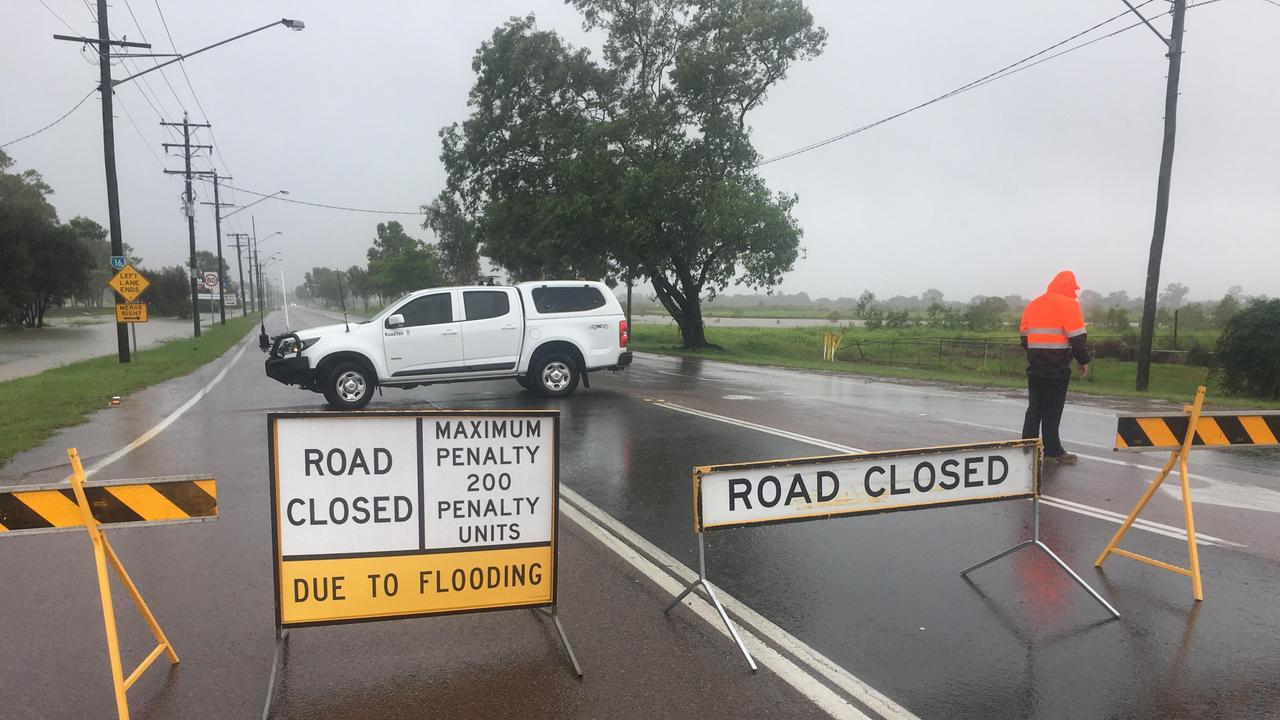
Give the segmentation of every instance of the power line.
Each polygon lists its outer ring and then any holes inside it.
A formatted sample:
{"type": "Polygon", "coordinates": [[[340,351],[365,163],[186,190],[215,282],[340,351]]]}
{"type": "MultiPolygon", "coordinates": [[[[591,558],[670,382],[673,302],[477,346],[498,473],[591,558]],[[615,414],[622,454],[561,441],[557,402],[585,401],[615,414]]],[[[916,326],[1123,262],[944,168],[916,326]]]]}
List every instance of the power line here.
{"type": "Polygon", "coordinates": [[[47,125],[33,132],[0,145],[0,149],[6,147],[39,134],[53,127],[69,116],[83,104],[93,93],[97,91],[97,87],[89,91],[83,98],[61,116],[47,125]]]}
{"type": "Polygon", "coordinates": [[[127,108],[117,96],[115,102],[116,106],[123,110],[127,119],[134,129],[142,141],[143,145],[162,168],[164,168],[164,163],[151,147],[151,143],[145,136],[127,108]]]}
{"type": "MultiPolygon", "coordinates": [[[[203,117],[204,123],[209,124],[209,116],[202,104],[185,69],[185,59],[177,63],[180,70],[195,102],[203,117]]],[[[174,53],[178,53],[166,19],[161,8],[159,0],[154,0],[155,6],[174,53]]],[[[231,169],[221,152],[220,147],[212,128],[208,128],[212,144],[214,145],[214,150],[223,165],[223,169],[230,173],[231,169]]]]}
{"type": "MultiPolygon", "coordinates": [[[[147,78],[143,77],[138,78],[156,98],[156,103],[160,105],[160,110],[156,111],[162,121],[164,118],[173,116],[160,100],[159,94],[154,91],[147,78]]],[[[131,6],[127,0],[125,0],[124,4],[139,34],[140,39],[145,43],[149,43],[131,6]]],[[[162,78],[181,107],[181,100],[171,86],[163,69],[159,69],[162,78]]],[[[159,66],[159,59],[152,58],[152,63],[159,66]]],[[[133,74],[138,74],[136,69],[133,74]]]]}
{"type": "MultiPolygon", "coordinates": [[[[839,141],[863,132],[972,89],[991,81],[1012,74],[1015,68],[1054,50],[1129,14],[1127,9],[1122,12],[1011,64],[933,98],[901,111],[851,130],[811,144],[786,152],[760,162],[755,167],[759,167],[793,157],[839,141]]],[[[1092,43],[1086,43],[1054,55],[1056,57],[1092,43]]],[[[1155,0],[1147,0],[1136,7],[1141,8],[1155,0]]],[[[1136,26],[1135,24],[1113,34],[1113,35],[1136,26]]]]}
{"type": "MultiPolygon", "coordinates": [[[[425,215],[425,211],[401,211],[369,209],[303,201],[289,197],[275,196],[273,200],[307,206],[344,211],[386,215],[411,215],[418,216],[425,215]]],[[[234,187],[223,183],[220,187],[226,187],[259,197],[269,197],[275,194],[262,193],[242,188],[234,187]]],[[[211,182],[203,178],[198,178],[204,182],[211,182]]]]}

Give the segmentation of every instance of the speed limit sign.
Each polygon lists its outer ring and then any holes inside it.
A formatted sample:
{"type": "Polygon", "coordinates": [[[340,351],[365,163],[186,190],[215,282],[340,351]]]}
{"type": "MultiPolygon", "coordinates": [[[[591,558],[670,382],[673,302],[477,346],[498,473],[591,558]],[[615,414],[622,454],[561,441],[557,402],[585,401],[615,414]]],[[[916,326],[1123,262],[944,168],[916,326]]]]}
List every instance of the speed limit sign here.
{"type": "Polygon", "coordinates": [[[214,272],[207,272],[203,274],[203,283],[205,287],[212,290],[218,287],[220,280],[218,273],[214,272]]]}

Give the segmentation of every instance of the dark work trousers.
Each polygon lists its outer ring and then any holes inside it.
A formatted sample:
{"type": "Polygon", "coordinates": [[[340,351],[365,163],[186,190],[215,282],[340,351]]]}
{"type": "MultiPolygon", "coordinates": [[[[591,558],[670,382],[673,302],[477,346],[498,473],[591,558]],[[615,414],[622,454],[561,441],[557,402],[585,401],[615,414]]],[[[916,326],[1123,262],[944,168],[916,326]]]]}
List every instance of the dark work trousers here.
{"type": "Polygon", "coordinates": [[[1057,456],[1064,453],[1059,434],[1059,427],[1064,408],[1070,376],[1066,375],[1059,377],[1028,377],[1029,403],[1025,416],[1022,438],[1042,437],[1045,456],[1057,456]]]}

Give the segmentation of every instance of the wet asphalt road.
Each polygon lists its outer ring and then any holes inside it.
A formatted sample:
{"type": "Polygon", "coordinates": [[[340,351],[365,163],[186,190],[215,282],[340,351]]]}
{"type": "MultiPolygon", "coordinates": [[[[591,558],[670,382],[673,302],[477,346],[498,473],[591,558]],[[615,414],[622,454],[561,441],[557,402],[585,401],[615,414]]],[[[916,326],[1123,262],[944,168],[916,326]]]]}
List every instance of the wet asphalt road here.
{"type": "MultiPolygon", "coordinates": [[[[1213,501],[1197,505],[1197,529],[1231,543],[1201,547],[1207,601],[1194,604],[1186,579],[1118,557],[1097,573],[1090,564],[1117,525],[1094,515],[1126,511],[1153,472],[1115,462],[1159,465],[1159,456],[1116,456],[1108,451],[1115,414],[1107,407],[1074,405],[1063,425],[1070,449],[1089,455],[1077,467],[1049,469],[1045,494],[1092,509],[1092,514],[1043,507],[1042,538],[1124,613],[1116,622],[1046,559],[1029,549],[961,580],[958,570],[1028,537],[1031,513],[1025,501],[726,531],[707,536],[710,577],[754,609],[922,718],[1268,718],[1280,715],[1280,571],[1275,512],[1253,509],[1274,501],[1280,456],[1207,453],[1193,455],[1195,486],[1213,501]]],[[[525,612],[315,629],[295,634],[279,716],[421,716],[433,709],[457,717],[743,717],[805,717],[814,711],[775,677],[747,675],[729,643],[687,612],[640,632],[625,621],[660,606],[664,594],[644,581],[607,582],[627,574],[598,542],[568,531],[561,553],[563,617],[589,674],[582,688],[570,686],[554,635],[525,612]],[[591,690],[593,677],[603,677],[620,694],[604,698],[591,690]],[[574,600],[571,587],[597,588],[574,600]]],[[[1002,393],[961,391],[640,356],[632,371],[593,377],[593,387],[559,403],[535,399],[509,381],[389,391],[376,407],[556,407],[562,411],[562,482],[670,554],[694,567],[690,470],[694,465],[827,453],[813,444],[670,409],[679,405],[868,450],[1004,439],[1020,424],[1021,402],[1002,393]]],[[[264,692],[271,651],[270,548],[267,533],[265,411],[319,408],[319,396],[277,385],[262,377],[258,351],[250,349],[213,393],[156,439],[104,469],[102,478],[212,471],[220,480],[222,517],[217,523],[117,531],[112,539],[185,656],[175,675],[152,669],[133,691],[135,716],[250,717],[264,692]]],[[[79,717],[109,701],[100,622],[86,540],[64,534],[8,539],[0,549],[0,619],[8,639],[0,681],[7,717],[79,717]]],[[[178,405],[218,371],[216,366],[141,394],[0,469],[5,481],[44,482],[65,475],[63,448],[75,443],[91,465],[178,405]]],[[[1125,547],[1185,563],[1184,541],[1135,529],[1125,547]]],[[[1173,499],[1160,496],[1146,516],[1178,527],[1181,519],[1173,499]]],[[[146,651],[144,630],[132,618],[122,623],[134,659],[146,651]]],[[[331,320],[306,312],[299,318],[317,324],[331,320]]]]}

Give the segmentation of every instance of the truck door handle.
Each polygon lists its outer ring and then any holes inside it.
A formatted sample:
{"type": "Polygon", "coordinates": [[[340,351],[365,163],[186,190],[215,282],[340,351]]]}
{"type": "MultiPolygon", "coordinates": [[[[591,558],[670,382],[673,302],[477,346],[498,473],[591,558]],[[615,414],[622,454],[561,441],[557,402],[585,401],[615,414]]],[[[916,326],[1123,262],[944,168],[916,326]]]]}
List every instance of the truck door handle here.
{"type": "Polygon", "coordinates": [[[450,330],[446,330],[442,331],[441,335],[456,335],[460,332],[456,329],[452,329],[450,330]]]}
{"type": "Polygon", "coordinates": [[[510,325],[501,326],[503,327],[500,329],[507,330],[511,330],[518,329],[518,326],[514,324],[510,325]]]}

